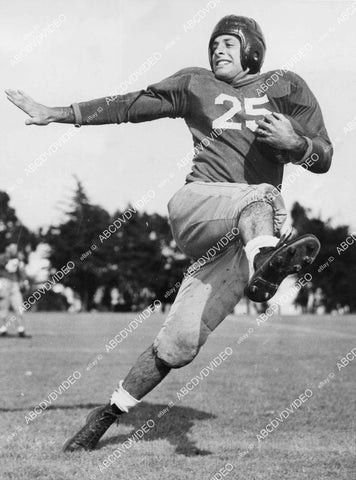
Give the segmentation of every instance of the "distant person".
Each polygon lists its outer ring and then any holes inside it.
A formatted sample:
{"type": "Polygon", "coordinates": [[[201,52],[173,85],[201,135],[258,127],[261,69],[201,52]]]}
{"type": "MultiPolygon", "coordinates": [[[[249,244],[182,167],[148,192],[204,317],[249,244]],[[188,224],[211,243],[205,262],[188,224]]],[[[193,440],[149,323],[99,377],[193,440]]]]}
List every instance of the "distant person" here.
{"type": "Polygon", "coordinates": [[[22,306],[23,300],[21,289],[28,285],[28,282],[25,271],[25,266],[21,252],[19,252],[16,244],[12,243],[6,247],[5,253],[0,254],[0,319],[1,323],[0,330],[0,336],[4,337],[8,335],[8,327],[14,326],[17,330],[18,336],[24,338],[26,335],[23,320],[22,306]],[[10,309],[15,313],[10,317],[10,309]]]}

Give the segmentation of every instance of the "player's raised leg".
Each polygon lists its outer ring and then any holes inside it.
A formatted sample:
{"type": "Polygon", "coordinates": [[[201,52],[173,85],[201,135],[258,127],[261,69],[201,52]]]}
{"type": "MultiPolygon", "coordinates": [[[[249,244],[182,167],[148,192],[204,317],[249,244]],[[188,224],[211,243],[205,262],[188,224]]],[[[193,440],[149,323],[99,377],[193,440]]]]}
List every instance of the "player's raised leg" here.
{"type": "Polygon", "coordinates": [[[320,243],[314,235],[306,235],[288,242],[285,236],[280,239],[274,235],[274,210],[271,204],[264,201],[258,201],[248,205],[242,212],[238,224],[241,237],[245,246],[245,250],[249,263],[250,279],[245,291],[246,295],[253,301],[258,302],[268,301],[274,296],[283,280],[289,275],[298,272],[304,267],[313,263],[320,249],[320,243]]]}

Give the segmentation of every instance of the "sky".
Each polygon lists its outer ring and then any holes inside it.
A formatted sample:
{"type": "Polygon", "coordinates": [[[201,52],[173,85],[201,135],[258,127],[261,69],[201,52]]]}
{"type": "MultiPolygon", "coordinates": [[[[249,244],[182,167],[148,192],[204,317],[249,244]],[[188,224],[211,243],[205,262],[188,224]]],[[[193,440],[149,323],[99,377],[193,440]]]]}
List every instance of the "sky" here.
{"type": "MultiPolygon", "coordinates": [[[[356,130],[356,64],[353,59],[356,40],[356,2],[307,0],[178,0],[33,0],[29,2],[0,0],[0,41],[1,93],[6,88],[20,88],[37,101],[48,106],[67,106],[72,103],[106,96],[116,90],[152,56],[160,59],[145,72],[141,70],[127,91],[140,90],[169,76],[182,68],[196,66],[209,68],[207,46],[212,29],[221,17],[231,13],[255,18],[262,27],[267,43],[266,59],[262,71],[280,68],[301,50],[310,50],[290,68],[304,78],[316,96],[321,106],[326,126],[335,147],[332,169],[325,175],[316,175],[305,171],[286,184],[283,194],[288,210],[296,200],[324,219],[331,218],[334,224],[347,224],[356,231],[356,199],[354,150],[356,130]]],[[[1,122],[0,137],[2,168],[0,179],[0,190],[6,190],[21,221],[31,229],[58,223],[63,217],[63,211],[75,188],[75,176],[81,180],[91,201],[102,206],[112,213],[144,198],[144,211],[167,214],[166,206],[171,196],[183,185],[188,169],[177,169],[177,162],[192,149],[191,136],[182,119],[164,119],[138,124],[93,126],[76,129],[71,125],[53,124],[45,127],[25,126],[25,115],[0,94],[1,122]],[[44,161],[30,172],[31,165],[41,154],[44,161]],[[56,143],[60,145],[55,153],[43,156],[56,143]]],[[[298,167],[288,165],[285,177],[298,167]]]]}

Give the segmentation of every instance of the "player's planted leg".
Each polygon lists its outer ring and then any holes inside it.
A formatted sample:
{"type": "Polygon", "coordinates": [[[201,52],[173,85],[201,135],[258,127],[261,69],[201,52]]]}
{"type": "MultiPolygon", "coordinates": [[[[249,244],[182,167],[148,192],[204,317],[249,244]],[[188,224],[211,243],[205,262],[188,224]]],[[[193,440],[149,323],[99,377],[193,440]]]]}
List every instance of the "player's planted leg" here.
{"type": "Polygon", "coordinates": [[[274,296],[283,280],[289,275],[298,272],[304,267],[313,263],[320,249],[320,243],[314,235],[306,235],[288,242],[286,235],[279,239],[273,235],[273,209],[271,205],[265,202],[254,202],[245,208],[240,217],[238,225],[241,237],[245,246],[245,251],[249,262],[250,278],[244,293],[254,302],[265,302],[274,296]]]}
{"type": "Polygon", "coordinates": [[[85,426],[78,431],[74,436],[67,441],[63,448],[63,451],[69,451],[90,450],[94,449],[100,439],[111,425],[120,418],[118,417],[128,411],[139,403],[141,399],[163,380],[170,370],[170,368],[157,358],[152,345],[141,354],[125,379],[121,382],[119,387],[113,394],[109,403],[92,411],[87,418],[85,426]]]}
{"type": "Polygon", "coordinates": [[[122,387],[132,395],[135,399],[140,400],[161,382],[169,372],[171,368],[166,365],[157,357],[152,345],[147,350],[142,353],[122,383],[122,387]]]}

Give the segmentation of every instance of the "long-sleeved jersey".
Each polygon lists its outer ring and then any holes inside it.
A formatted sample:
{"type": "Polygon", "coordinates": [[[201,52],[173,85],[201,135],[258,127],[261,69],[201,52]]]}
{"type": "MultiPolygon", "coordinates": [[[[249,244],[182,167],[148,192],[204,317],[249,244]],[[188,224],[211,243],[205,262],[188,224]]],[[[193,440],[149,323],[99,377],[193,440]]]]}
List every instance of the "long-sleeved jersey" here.
{"type": "Polygon", "coordinates": [[[196,153],[194,157],[192,170],[187,177],[187,182],[197,181],[216,182],[231,182],[253,184],[267,183],[277,186],[281,184],[283,175],[283,165],[274,161],[271,155],[272,149],[257,141],[254,131],[257,127],[256,121],[273,112],[284,114],[296,120],[301,126],[308,143],[307,155],[318,154],[317,158],[331,159],[332,148],[317,100],[305,82],[295,73],[278,70],[256,75],[247,75],[239,84],[234,86],[216,78],[212,72],[202,68],[187,68],[160,82],[150,86],[146,90],[79,103],[82,125],[111,123],[142,122],[166,117],[175,118],[180,117],[184,119],[192,135],[196,153]]]}

